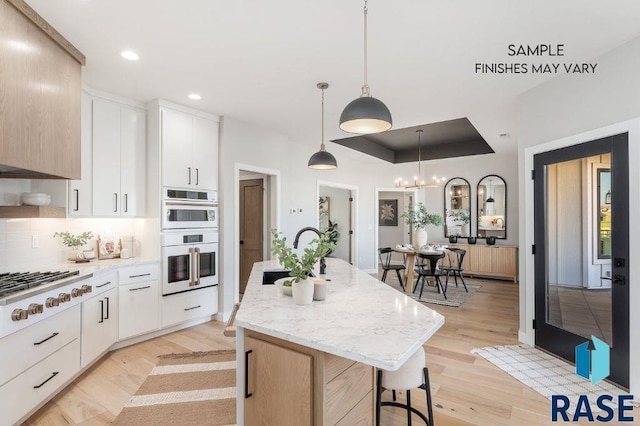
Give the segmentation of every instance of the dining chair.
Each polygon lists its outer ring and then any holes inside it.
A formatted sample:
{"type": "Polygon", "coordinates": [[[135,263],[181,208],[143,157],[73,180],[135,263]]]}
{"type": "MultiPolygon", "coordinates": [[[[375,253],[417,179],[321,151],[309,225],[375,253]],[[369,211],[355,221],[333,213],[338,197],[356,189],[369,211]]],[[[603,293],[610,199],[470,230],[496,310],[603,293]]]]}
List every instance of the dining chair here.
{"type": "Polygon", "coordinates": [[[401,287],[404,292],[405,288],[402,276],[400,272],[402,270],[406,270],[406,256],[403,255],[403,264],[395,263],[391,263],[394,251],[391,247],[378,248],[380,264],[384,272],[382,276],[381,281],[386,282],[387,273],[391,270],[395,270],[401,287]]]}
{"type": "Polygon", "coordinates": [[[454,254],[454,259],[449,258],[449,265],[445,265],[440,269],[446,274],[445,285],[445,289],[448,288],[448,280],[450,275],[453,275],[455,282],[456,287],[458,287],[458,282],[457,277],[460,277],[461,280],[466,292],[468,292],[468,290],[462,274],[463,270],[462,265],[466,251],[466,250],[458,248],[449,248],[449,252],[454,254]]]}
{"type": "Polygon", "coordinates": [[[445,286],[444,287],[440,278],[443,274],[439,264],[445,256],[445,252],[441,252],[432,254],[424,253],[417,253],[417,258],[425,260],[426,261],[418,266],[418,277],[416,281],[416,285],[414,288],[414,293],[417,288],[419,282],[422,280],[421,285],[421,289],[419,299],[422,297],[425,282],[427,278],[433,278],[438,292],[442,292],[445,299],[447,299],[445,286]]]}

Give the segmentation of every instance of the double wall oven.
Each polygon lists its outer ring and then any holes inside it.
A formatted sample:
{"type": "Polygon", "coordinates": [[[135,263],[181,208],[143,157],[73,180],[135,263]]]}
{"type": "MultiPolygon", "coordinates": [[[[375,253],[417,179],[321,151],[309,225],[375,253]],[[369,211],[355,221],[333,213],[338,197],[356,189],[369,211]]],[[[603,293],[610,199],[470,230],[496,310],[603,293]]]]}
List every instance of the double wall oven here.
{"type": "Polygon", "coordinates": [[[162,241],[162,255],[163,271],[162,292],[164,296],[196,289],[218,285],[218,212],[217,195],[215,191],[193,191],[165,189],[163,198],[162,241]]]}

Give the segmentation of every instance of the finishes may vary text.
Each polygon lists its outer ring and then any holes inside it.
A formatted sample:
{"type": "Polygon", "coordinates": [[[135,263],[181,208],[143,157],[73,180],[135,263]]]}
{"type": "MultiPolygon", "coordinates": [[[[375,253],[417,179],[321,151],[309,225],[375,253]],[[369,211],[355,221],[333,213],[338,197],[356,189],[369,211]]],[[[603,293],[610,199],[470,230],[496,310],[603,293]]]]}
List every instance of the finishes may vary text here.
{"type": "Polygon", "coordinates": [[[571,74],[595,74],[598,63],[557,62],[552,59],[565,57],[565,48],[564,44],[548,44],[526,45],[508,44],[506,52],[508,57],[520,59],[513,62],[475,63],[475,74],[558,74],[562,73],[571,74]]]}

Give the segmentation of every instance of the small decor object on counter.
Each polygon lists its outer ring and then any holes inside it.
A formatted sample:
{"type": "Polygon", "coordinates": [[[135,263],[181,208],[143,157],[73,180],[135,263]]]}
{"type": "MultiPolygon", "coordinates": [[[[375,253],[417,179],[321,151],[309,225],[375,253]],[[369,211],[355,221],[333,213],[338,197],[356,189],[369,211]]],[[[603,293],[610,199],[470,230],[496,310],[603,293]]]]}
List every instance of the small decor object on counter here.
{"type": "Polygon", "coordinates": [[[449,236],[449,243],[457,243],[458,241],[458,236],[449,236]]]}
{"type": "Polygon", "coordinates": [[[313,300],[320,301],[322,301],[326,299],[327,286],[327,281],[324,279],[317,278],[313,278],[314,287],[313,300]]]}
{"type": "Polygon", "coordinates": [[[98,258],[99,260],[106,259],[119,258],[121,253],[122,243],[117,235],[111,234],[113,235],[106,235],[102,237],[98,234],[97,240],[98,258]]]}
{"type": "Polygon", "coordinates": [[[414,235],[414,247],[421,248],[428,244],[428,235],[426,229],[426,225],[442,226],[444,222],[441,216],[437,214],[433,214],[429,213],[423,203],[418,203],[415,209],[410,206],[408,206],[404,213],[400,216],[404,218],[406,224],[411,225],[415,228],[414,235]]]}
{"type": "Polygon", "coordinates": [[[22,203],[26,205],[37,206],[47,206],[51,204],[51,195],[44,193],[22,193],[22,203]]]}
{"type": "Polygon", "coordinates": [[[57,237],[61,238],[64,245],[72,249],[73,253],[68,260],[78,262],[87,262],[91,259],[88,259],[84,252],[79,251],[80,247],[84,246],[94,236],[90,231],[84,232],[78,235],[75,235],[65,231],[66,232],[55,232],[53,236],[54,238],[57,237]]]}
{"type": "Polygon", "coordinates": [[[286,281],[290,281],[294,303],[301,305],[307,305],[312,303],[314,291],[314,284],[310,277],[315,263],[329,252],[335,249],[335,244],[328,241],[328,235],[324,234],[319,238],[313,239],[309,245],[304,250],[304,254],[300,257],[294,252],[292,248],[286,245],[286,237],[280,237],[280,233],[275,229],[271,230],[273,238],[271,252],[277,256],[279,262],[284,268],[290,270],[291,279],[285,281],[282,285],[287,286],[286,281]]]}
{"type": "Polygon", "coordinates": [[[279,288],[283,295],[288,296],[292,296],[292,284],[293,280],[292,279],[287,277],[288,278],[281,278],[277,280],[276,280],[274,284],[279,288]]]}
{"type": "Polygon", "coordinates": [[[468,237],[467,239],[467,243],[471,245],[476,244],[476,237],[468,237]]]}
{"type": "Polygon", "coordinates": [[[489,245],[495,245],[496,241],[496,237],[492,236],[488,236],[490,237],[486,237],[486,244],[489,245]]]}

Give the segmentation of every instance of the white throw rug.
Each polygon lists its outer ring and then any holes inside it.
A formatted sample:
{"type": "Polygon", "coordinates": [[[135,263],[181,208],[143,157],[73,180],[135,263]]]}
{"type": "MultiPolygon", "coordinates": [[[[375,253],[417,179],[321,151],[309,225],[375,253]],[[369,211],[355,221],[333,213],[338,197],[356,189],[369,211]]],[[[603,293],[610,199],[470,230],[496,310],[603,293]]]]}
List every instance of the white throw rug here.
{"type": "MultiPolygon", "coordinates": [[[[594,413],[600,411],[595,405],[598,396],[604,394],[613,395],[626,394],[626,392],[604,381],[592,385],[590,381],[575,374],[575,367],[567,362],[546,353],[534,347],[522,344],[524,345],[517,345],[497,346],[474,349],[470,352],[481,356],[523,383],[549,399],[554,395],[566,395],[571,402],[571,407],[576,407],[577,402],[580,395],[587,395],[594,413]]],[[[617,401],[615,397],[608,405],[615,406],[617,401]]],[[[636,400],[633,404],[637,407],[640,403],[636,400]]]]}

